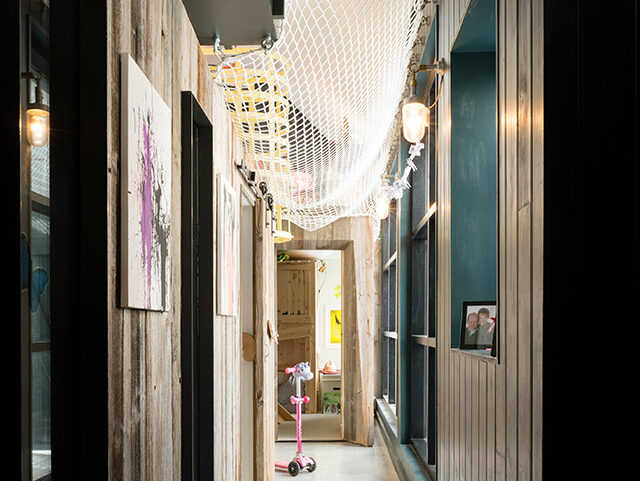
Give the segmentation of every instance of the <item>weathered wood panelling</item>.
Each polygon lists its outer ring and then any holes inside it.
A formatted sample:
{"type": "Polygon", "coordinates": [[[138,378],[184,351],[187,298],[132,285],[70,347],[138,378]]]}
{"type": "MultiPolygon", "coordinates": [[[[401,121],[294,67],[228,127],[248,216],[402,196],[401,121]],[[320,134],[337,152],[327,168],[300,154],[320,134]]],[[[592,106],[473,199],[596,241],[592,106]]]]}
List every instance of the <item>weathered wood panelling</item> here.
{"type": "MultiPolygon", "coordinates": [[[[498,230],[498,290],[499,322],[498,361],[477,357],[451,349],[451,166],[451,78],[445,74],[444,86],[438,105],[439,124],[438,191],[438,379],[438,476],[440,480],[520,480],[541,479],[542,353],[542,307],[543,119],[543,2],[539,0],[497,0],[497,38],[498,230]]],[[[439,5],[439,56],[450,62],[450,51],[469,2],[465,0],[444,0],[439,5]]]]}
{"type": "Polygon", "coordinates": [[[374,439],[374,394],[379,395],[380,371],[373,359],[379,359],[380,341],[381,262],[380,243],[373,237],[377,232],[375,221],[367,216],[340,219],[325,227],[313,232],[308,232],[293,226],[294,241],[278,245],[278,249],[327,249],[342,250],[342,279],[343,317],[342,370],[343,374],[342,389],[343,439],[371,447],[374,439]],[[346,301],[355,298],[355,305],[346,301]]]}
{"type": "MultiPolygon", "coordinates": [[[[116,480],[180,480],[181,460],[180,431],[181,368],[180,363],[180,235],[181,215],[180,194],[181,156],[180,93],[184,90],[192,90],[213,124],[214,175],[221,173],[240,191],[240,180],[235,168],[236,157],[240,151],[221,97],[210,75],[182,2],[178,0],[108,0],[108,148],[107,168],[109,173],[108,217],[109,281],[109,376],[110,478],[116,480]],[[118,295],[119,261],[120,75],[119,55],[128,51],[172,110],[172,136],[171,287],[170,310],[164,313],[120,308],[118,295]]],[[[237,404],[241,385],[231,373],[240,373],[241,345],[240,318],[216,316],[214,328],[214,450],[215,480],[239,480],[240,458],[240,425],[237,404]]],[[[273,414],[261,416],[263,405],[275,405],[275,395],[270,377],[274,376],[270,363],[274,356],[263,359],[270,346],[266,336],[266,319],[273,320],[274,306],[269,297],[273,295],[273,260],[265,252],[273,252],[272,235],[261,232],[257,241],[257,322],[258,358],[264,364],[256,364],[257,384],[256,449],[263,450],[268,469],[257,460],[257,480],[272,479],[273,414]]],[[[259,203],[257,218],[264,218],[264,204],[259,203]]]]}

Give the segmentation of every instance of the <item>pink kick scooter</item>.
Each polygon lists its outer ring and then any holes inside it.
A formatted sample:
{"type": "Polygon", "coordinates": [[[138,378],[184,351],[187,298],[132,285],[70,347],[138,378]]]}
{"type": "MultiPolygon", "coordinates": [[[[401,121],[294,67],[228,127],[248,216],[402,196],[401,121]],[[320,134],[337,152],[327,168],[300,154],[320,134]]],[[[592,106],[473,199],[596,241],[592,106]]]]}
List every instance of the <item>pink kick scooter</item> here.
{"type": "Polygon", "coordinates": [[[296,405],[296,423],[297,445],[297,451],[295,456],[292,461],[288,463],[280,461],[275,462],[276,468],[287,469],[291,476],[297,476],[301,470],[306,468],[309,472],[313,472],[317,466],[317,462],[312,458],[302,454],[301,428],[302,403],[308,403],[311,399],[307,396],[301,397],[301,382],[309,380],[313,378],[313,373],[310,371],[309,364],[305,362],[301,362],[294,367],[284,369],[287,374],[293,374],[296,385],[296,396],[290,396],[291,403],[296,405]]]}

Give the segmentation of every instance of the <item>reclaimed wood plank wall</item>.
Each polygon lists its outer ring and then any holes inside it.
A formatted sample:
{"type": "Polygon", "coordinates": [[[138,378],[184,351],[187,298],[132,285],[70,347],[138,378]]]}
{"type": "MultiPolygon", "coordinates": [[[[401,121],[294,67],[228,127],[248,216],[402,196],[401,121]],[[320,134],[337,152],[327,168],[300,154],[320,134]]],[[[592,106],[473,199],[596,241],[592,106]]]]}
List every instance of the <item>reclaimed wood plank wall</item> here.
{"type": "MultiPolygon", "coordinates": [[[[538,480],[542,478],[542,326],[543,102],[543,0],[497,0],[497,78],[498,224],[498,317],[500,324],[498,362],[476,358],[451,349],[451,131],[451,79],[447,74],[438,106],[439,123],[438,194],[439,222],[437,236],[438,247],[437,312],[438,334],[438,438],[437,467],[439,480],[538,480]]],[[[450,51],[469,3],[469,0],[443,0],[439,7],[439,56],[450,64],[450,51]]]]}
{"type": "Polygon", "coordinates": [[[254,368],[256,410],[254,415],[255,455],[256,462],[254,480],[259,481],[269,481],[274,479],[274,454],[277,412],[277,345],[268,332],[268,321],[276,328],[276,287],[275,278],[276,270],[274,245],[271,233],[270,213],[265,211],[265,201],[259,198],[256,203],[255,228],[255,242],[254,247],[256,259],[255,270],[255,299],[262,295],[265,302],[257,302],[255,306],[255,323],[254,330],[256,342],[256,362],[254,368]]]}
{"type": "MultiPolygon", "coordinates": [[[[180,413],[181,386],[180,345],[180,235],[181,215],[180,194],[181,156],[180,93],[184,90],[192,90],[213,124],[214,174],[222,173],[240,193],[240,179],[234,166],[240,150],[221,96],[214,84],[181,0],[108,0],[108,121],[107,125],[109,189],[108,199],[109,299],[109,460],[110,478],[118,481],[175,480],[181,478],[180,413]],[[120,70],[119,55],[128,51],[172,110],[172,172],[170,310],[166,312],[152,312],[119,308],[120,136],[120,70]]],[[[214,451],[215,479],[240,479],[240,425],[237,404],[240,394],[240,382],[231,373],[240,372],[241,346],[241,326],[239,317],[216,316],[214,330],[214,451]]],[[[260,292],[264,292],[264,303],[257,308],[258,355],[264,356],[267,317],[273,320],[275,306],[268,298],[273,292],[273,261],[263,253],[259,264],[260,292]]],[[[273,417],[257,414],[257,430],[265,431],[263,439],[257,435],[256,449],[270,451],[266,447],[273,446],[273,417]]],[[[260,368],[264,387],[257,386],[266,403],[276,401],[273,386],[263,378],[274,376],[267,360],[260,368]]],[[[261,251],[274,253],[270,232],[257,241],[261,251]]],[[[255,480],[272,479],[272,470],[262,466],[255,480]]],[[[269,467],[273,466],[272,454],[267,451],[264,455],[269,467]]],[[[258,210],[264,211],[264,204],[260,201],[258,210]]]]}
{"type": "Polygon", "coordinates": [[[325,227],[311,233],[292,225],[293,241],[277,245],[278,250],[295,249],[321,249],[342,250],[342,289],[343,307],[342,394],[343,438],[348,441],[368,446],[374,445],[374,395],[380,395],[380,365],[375,360],[380,360],[381,264],[380,244],[377,240],[377,222],[368,217],[352,217],[339,219],[325,227]],[[355,298],[355,306],[345,300],[355,298]]]}

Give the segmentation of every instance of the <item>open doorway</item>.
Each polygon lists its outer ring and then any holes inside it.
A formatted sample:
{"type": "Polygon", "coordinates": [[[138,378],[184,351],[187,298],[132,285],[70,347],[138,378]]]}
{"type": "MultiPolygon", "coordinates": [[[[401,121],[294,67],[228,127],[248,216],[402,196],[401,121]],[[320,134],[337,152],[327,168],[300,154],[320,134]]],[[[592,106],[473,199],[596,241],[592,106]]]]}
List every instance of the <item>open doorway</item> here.
{"type": "Polygon", "coordinates": [[[342,314],[343,310],[342,283],[342,250],[288,250],[278,252],[277,267],[277,302],[279,342],[277,387],[278,399],[278,441],[296,441],[295,407],[290,400],[290,395],[296,395],[295,381],[292,375],[286,373],[285,369],[307,361],[314,378],[303,383],[301,394],[310,398],[308,403],[304,405],[302,417],[302,441],[330,441],[342,439],[342,314]]]}

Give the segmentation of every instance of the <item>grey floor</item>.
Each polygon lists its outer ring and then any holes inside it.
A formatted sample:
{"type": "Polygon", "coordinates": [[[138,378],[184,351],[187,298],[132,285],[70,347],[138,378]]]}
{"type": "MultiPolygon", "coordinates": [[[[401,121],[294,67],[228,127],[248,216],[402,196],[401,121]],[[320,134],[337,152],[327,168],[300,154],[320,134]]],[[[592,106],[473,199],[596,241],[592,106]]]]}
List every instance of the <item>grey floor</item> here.
{"type": "MultiPolygon", "coordinates": [[[[341,440],[340,429],[341,416],[334,414],[302,414],[302,437],[303,441],[334,441],[341,440]]],[[[296,441],[296,425],[295,421],[287,421],[278,425],[278,441],[296,441]]]]}
{"type": "MultiPolygon", "coordinates": [[[[382,437],[376,424],[374,447],[364,447],[344,442],[309,442],[303,443],[303,453],[317,460],[318,466],[314,473],[302,472],[294,479],[301,480],[311,480],[334,481],[340,480],[357,481],[398,481],[398,477],[394,469],[382,437]]],[[[289,462],[295,454],[296,446],[295,442],[277,442],[275,447],[276,459],[289,462]]],[[[293,479],[287,472],[277,470],[275,479],[293,479]]]]}

